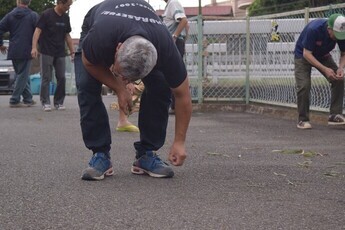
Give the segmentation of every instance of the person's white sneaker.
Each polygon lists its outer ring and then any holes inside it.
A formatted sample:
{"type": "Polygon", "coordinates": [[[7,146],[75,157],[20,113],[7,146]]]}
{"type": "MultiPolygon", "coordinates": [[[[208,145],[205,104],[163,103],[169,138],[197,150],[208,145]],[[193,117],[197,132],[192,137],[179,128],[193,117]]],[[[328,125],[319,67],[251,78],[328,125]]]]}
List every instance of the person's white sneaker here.
{"type": "Polygon", "coordinates": [[[312,128],[311,124],[307,121],[301,121],[297,124],[297,128],[302,129],[311,129],[312,128]]]}
{"type": "Polygon", "coordinates": [[[328,121],[328,125],[344,125],[345,123],[345,119],[343,115],[341,114],[332,114],[334,115],[330,115],[328,121]]]}
{"type": "Polygon", "coordinates": [[[57,104],[56,106],[55,104],[55,108],[58,110],[66,110],[66,107],[65,106],[61,104],[57,104]]]}
{"type": "Polygon", "coordinates": [[[51,112],[52,110],[50,105],[48,104],[44,104],[42,110],[43,108],[43,111],[47,112],[51,112]]]}

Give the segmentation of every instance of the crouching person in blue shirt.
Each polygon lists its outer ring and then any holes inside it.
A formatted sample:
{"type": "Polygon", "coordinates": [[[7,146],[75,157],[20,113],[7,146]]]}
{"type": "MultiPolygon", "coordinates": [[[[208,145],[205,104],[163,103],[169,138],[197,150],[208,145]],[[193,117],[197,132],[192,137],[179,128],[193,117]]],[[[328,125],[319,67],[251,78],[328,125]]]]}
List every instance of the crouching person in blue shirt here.
{"type": "Polygon", "coordinates": [[[345,125],[345,119],[342,114],[343,108],[344,86],[345,49],[345,16],[338,14],[333,14],[327,19],[317,19],[310,22],[303,30],[296,44],[295,51],[295,75],[297,96],[298,120],[297,128],[302,129],[308,129],[312,128],[309,118],[310,97],[311,83],[311,71],[312,67],[317,68],[331,84],[331,94],[330,113],[328,121],[329,125],[345,125]],[[341,54],[338,68],[330,53],[335,47],[338,44],[341,54]]]}

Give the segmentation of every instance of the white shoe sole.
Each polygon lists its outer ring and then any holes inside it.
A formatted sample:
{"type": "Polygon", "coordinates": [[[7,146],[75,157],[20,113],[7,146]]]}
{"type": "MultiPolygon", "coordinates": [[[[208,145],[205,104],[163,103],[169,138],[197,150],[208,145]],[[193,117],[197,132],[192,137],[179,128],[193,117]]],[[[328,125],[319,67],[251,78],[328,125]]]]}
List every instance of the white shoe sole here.
{"type": "Polygon", "coordinates": [[[131,168],[131,172],[134,174],[139,175],[148,174],[149,176],[157,178],[162,178],[167,177],[169,176],[158,174],[156,174],[151,172],[135,166],[132,166],[131,168]]]}

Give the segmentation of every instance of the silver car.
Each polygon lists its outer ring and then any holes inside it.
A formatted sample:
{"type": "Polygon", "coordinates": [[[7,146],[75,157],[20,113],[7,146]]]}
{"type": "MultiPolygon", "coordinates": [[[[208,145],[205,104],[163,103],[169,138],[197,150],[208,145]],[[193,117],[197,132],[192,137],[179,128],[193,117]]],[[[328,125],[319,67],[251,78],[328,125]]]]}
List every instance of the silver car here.
{"type": "MultiPolygon", "coordinates": [[[[0,93],[12,93],[14,88],[15,76],[15,72],[11,60],[7,60],[7,54],[4,54],[0,52],[0,93]]],[[[4,45],[7,46],[8,46],[8,42],[4,41],[4,45]]]]}

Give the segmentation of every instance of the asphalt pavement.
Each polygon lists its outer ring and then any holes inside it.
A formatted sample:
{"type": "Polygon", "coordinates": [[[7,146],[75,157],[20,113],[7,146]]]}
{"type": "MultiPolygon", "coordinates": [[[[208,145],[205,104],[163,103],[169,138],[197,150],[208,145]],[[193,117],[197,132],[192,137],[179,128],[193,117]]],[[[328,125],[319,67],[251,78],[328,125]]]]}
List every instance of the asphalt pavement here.
{"type": "MultiPolygon", "coordinates": [[[[185,164],[180,167],[174,167],[175,175],[172,179],[160,179],[131,174],[130,168],[134,158],[133,142],[138,140],[139,133],[121,133],[114,131],[118,115],[109,109],[110,103],[115,100],[114,96],[104,96],[104,102],[109,110],[113,139],[111,155],[115,171],[115,175],[102,181],[82,181],[80,177],[91,156],[91,152],[86,149],[83,143],[79,123],[79,112],[76,96],[66,96],[66,111],[43,112],[39,105],[28,108],[8,108],[9,95],[0,95],[0,230],[25,229],[158,229],[256,229],[299,229],[336,230],[345,229],[345,144],[344,139],[345,127],[329,127],[324,124],[315,123],[312,130],[297,130],[295,121],[262,114],[243,112],[214,110],[210,111],[195,110],[190,124],[186,146],[188,154],[185,164]]],[[[174,116],[170,116],[166,144],[159,152],[162,159],[167,159],[168,151],[174,135],[174,116]]],[[[132,122],[137,123],[137,113],[129,117],[132,122]]]]}

